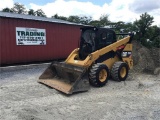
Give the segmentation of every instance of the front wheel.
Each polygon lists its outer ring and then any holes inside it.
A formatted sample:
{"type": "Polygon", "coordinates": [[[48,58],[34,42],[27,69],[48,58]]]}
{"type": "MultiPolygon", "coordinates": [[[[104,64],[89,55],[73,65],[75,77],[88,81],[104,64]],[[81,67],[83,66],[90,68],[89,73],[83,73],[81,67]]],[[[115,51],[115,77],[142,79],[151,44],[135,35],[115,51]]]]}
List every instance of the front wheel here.
{"type": "Polygon", "coordinates": [[[105,64],[97,63],[98,64],[94,64],[90,70],[89,75],[89,80],[90,84],[96,87],[100,87],[104,86],[107,82],[109,77],[109,70],[107,66],[105,64]]]}
{"type": "Polygon", "coordinates": [[[112,78],[116,81],[120,81],[118,82],[126,80],[126,77],[127,79],[129,69],[127,64],[124,62],[120,62],[122,61],[118,62],[114,63],[114,64],[111,70],[111,74],[112,78]]]}

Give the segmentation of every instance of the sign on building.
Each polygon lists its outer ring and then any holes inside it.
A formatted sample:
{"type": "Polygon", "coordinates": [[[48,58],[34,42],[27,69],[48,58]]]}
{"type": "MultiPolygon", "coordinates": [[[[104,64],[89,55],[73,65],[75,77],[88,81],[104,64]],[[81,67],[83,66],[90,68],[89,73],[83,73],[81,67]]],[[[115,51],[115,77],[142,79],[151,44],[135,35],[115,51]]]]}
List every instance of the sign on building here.
{"type": "Polygon", "coordinates": [[[16,44],[19,45],[46,45],[46,33],[45,29],[30,28],[16,27],[16,44]]]}

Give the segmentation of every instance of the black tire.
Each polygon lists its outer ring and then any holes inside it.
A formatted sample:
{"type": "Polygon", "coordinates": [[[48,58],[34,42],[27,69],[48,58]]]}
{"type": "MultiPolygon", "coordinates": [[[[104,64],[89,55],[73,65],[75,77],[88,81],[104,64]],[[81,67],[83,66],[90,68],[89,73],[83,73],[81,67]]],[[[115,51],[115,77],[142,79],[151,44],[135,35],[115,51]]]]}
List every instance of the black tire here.
{"type": "Polygon", "coordinates": [[[104,86],[107,82],[109,77],[109,70],[107,66],[105,64],[97,63],[98,64],[94,64],[91,68],[89,74],[89,81],[91,85],[96,87],[100,87],[104,86]]]}
{"type": "Polygon", "coordinates": [[[128,78],[128,73],[129,69],[127,64],[124,62],[119,61],[119,62],[114,63],[113,67],[112,65],[111,73],[112,79],[119,82],[122,81],[126,80],[127,76],[128,78]]]}

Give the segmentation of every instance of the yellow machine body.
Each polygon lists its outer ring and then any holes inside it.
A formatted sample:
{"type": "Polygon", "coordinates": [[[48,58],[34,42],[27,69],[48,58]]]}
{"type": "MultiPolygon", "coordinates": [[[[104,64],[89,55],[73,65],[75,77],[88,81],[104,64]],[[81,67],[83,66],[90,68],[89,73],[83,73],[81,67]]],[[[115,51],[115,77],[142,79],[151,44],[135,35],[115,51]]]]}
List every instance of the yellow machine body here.
{"type": "MultiPolygon", "coordinates": [[[[112,76],[115,73],[113,69],[112,71],[111,70],[115,63],[120,61],[121,62],[125,63],[128,67],[122,66],[119,74],[123,77],[126,73],[126,70],[130,70],[133,66],[133,62],[131,54],[132,50],[132,45],[130,42],[130,37],[132,36],[126,36],[126,37],[100,49],[94,51],[89,54],[84,58],[86,59],[80,59],[79,53],[81,48],[77,48],[71,52],[71,53],[68,57],[64,62],[53,62],[44,72],[39,78],[38,82],[42,83],[46,85],[56,89],[67,94],[71,94],[75,92],[85,91],[89,90],[90,86],[90,85],[89,79],[93,80],[96,75],[96,79],[100,79],[97,81],[99,82],[91,81],[91,83],[97,84],[101,84],[100,82],[104,83],[104,76],[107,79],[110,74],[109,72],[110,70],[112,72],[112,76]],[[112,51],[114,54],[113,56],[106,59],[102,56],[110,52],[112,55],[112,51]],[[102,57],[104,59],[101,63],[97,62],[97,60],[102,57]],[[120,50],[121,55],[116,54],[116,50],[117,52],[119,48],[120,50]],[[91,75],[94,73],[94,69],[98,71],[95,75],[91,75]],[[92,67],[93,65],[93,70],[91,70],[91,73],[89,72],[92,67]],[[100,68],[101,67],[102,67],[102,71],[98,69],[100,68]],[[105,67],[103,66],[107,66],[107,70],[105,67]],[[98,67],[96,68],[99,64],[99,68],[98,67]]],[[[119,64],[121,63],[116,63],[119,64]]]]}
{"type": "MultiPolygon", "coordinates": [[[[79,48],[75,49],[68,57],[65,61],[65,63],[70,64],[77,66],[80,66],[88,68],[90,66],[95,62],[93,61],[96,61],[99,57],[112,50],[115,51],[116,51],[119,46],[124,45],[125,45],[125,47],[123,51],[132,51],[132,44],[126,44],[129,42],[130,36],[127,37],[122,39],[110,45],[105,47],[90,54],[89,54],[85,60],[79,60],[75,58],[78,58],[79,48]]],[[[116,61],[119,61],[119,57],[117,56],[113,57],[115,58],[111,58],[105,61],[104,60],[104,64],[106,64],[111,70],[111,68],[116,61]]],[[[123,61],[127,62],[129,66],[129,68],[132,68],[133,66],[133,61],[131,57],[126,57],[128,58],[123,58],[123,61]]]]}

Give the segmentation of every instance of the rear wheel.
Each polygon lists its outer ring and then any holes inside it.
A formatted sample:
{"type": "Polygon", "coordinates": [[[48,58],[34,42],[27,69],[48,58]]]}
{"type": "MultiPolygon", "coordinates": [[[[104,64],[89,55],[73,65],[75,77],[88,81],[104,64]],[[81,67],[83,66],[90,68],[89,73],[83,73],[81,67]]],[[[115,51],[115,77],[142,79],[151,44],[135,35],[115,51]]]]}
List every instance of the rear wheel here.
{"type": "Polygon", "coordinates": [[[118,82],[122,81],[126,80],[126,79],[128,75],[128,65],[124,62],[123,62],[119,61],[121,62],[116,62],[113,66],[111,70],[111,74],[112,78],[116,81],[120,81],[118,82]]]}
{"type": "Polygon", "coordinates": [[[97,63],[98,64],[94,64],[90,70],[89,75],[89,80],[90,84],[96,87],[100,87],[105,85],[107,83],[109,76],[109,70],[107,66],[105,64],[97,63]]]}

